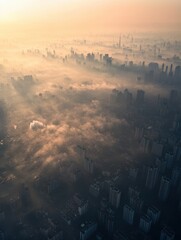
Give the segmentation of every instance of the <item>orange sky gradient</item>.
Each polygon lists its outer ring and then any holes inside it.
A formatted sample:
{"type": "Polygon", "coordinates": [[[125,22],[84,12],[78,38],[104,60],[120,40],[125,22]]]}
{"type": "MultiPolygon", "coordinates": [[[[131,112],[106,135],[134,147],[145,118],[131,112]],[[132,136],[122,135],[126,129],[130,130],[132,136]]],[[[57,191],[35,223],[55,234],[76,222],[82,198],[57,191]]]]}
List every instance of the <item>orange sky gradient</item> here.
{"type": "Polygon", "coordinates": [[[181,27],[181,1],[177,0],[157,0],[149,0],[145,1],[141,0],[93,0],[89,1],[81,0],[34,0],[0,0],[0,34],[7,33],[11,34],[20,33],[28,34],[29,33],[38,33],[36,34],[45,33],[50,34],[57,33],[61,34],[68,33],[91,33],[104,32],[108,33],[110,32],[133,31],[131,30],[140,31],[155,31],[173,31],[180,31],[181,27]]]}

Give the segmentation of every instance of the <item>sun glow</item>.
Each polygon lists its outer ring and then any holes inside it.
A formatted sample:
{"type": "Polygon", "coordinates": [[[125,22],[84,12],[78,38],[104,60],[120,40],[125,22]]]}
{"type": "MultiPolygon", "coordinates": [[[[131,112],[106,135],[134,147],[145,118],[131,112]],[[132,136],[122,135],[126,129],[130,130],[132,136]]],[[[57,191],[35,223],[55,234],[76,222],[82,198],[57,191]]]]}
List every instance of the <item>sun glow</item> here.
{"type": "Polygon", "coordinates": [[[18,18],[24,17],[22,18],[29,16],[33,17],[34,15],[38,15],[43,13],[41,12],[46,12],[48,13],[52,11],[58,10],[62,12],[63,8],[64,9],[70,8],[72,5],[76,5],[81,2],[80,1],[80,0],[43,0],[44,1],[38,0],[0,0],[0,21],[15,20],[20,19],[18,18]]]}
{"type": "Polygon", "coordinates": [[[180,15],[181,0],[146,0],[148,1],[140,0],[64,0],[0,0],[0,28],[10,32],[15,32],[21,28],[20,32],[29,29],[39,31],[37,32],[46,30],[48,32],[53,31],[57,32],[58,29],[69,31],[102,31],[120,31],[120,29],[129,29],[166,28],[164,29],[173,28],[180,29],[181,20],[180,15]],[[160,14],[163,10],[164,14],[160,14]]]}
{"type": "Polygon", "coordinates": [[[23,9],[26,5],[26,1],[18,0],[20,1],[14,0],[0,0],[0,20],[11,20],[17,16],[23,9]]]}

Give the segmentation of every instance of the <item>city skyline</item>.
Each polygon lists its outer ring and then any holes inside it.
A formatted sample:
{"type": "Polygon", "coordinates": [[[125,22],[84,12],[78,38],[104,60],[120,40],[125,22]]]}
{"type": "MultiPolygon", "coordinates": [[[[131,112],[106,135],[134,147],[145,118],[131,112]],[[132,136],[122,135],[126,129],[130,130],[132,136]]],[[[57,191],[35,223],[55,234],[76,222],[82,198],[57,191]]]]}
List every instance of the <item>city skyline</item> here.
{"type": "Polygon", "coordinates": [[[175,0],[111,0],[0,0],[0,240],[149,240],[181,240],[181,59],[181,0],[175,0]]]}

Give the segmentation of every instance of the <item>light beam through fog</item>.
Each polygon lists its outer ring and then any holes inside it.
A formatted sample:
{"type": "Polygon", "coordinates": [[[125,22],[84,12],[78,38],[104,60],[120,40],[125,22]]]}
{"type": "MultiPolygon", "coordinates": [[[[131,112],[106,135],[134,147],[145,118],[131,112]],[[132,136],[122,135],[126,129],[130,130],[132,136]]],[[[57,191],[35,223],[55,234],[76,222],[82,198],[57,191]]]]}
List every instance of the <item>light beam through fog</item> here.
{"type": "Polygon", "coordinates": [[[102,239],[106,240],[127,239],[133,240],[150,239],[180,239],[181,231],[179,224],[181,216],[181,138],[181,72],[180,1],[122,1],[114,0],[83,1],[79,0],[59,1],[0,0],[0,207],[0,239],[14,240],[35,239],[58,239],[63,240],[102,239]]]}

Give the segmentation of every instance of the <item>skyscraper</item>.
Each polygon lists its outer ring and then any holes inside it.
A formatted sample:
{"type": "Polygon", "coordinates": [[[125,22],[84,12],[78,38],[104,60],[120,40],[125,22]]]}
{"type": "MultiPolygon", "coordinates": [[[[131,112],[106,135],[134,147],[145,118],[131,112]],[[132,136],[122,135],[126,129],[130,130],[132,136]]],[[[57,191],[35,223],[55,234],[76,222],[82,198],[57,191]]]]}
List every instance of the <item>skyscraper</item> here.
{"type": "Polygon", "coordinates": [[[121,36],[120,34],[119,39],[118,47],[121,48],[121,36]]]}
{"type": "Polygon", "coordinates": [[[136,103],[139,104],[143,104],[144,103],[144,99],[145,93],[143,90],[138,90],[137,92],[136,99],[136,103]]]}
{"type": "Polygon", "coordinates": [[[147,211],[147,215],[151,218],[153,224],[155,224],[159,221],[160,215],[160,209],[159,211],[156,207],[152,206],[150,207],[149,207],[147,211]]]}
{"type": "Polygon", "coordinates": [[[118,208],[120,203],[121,193],[118,188],[114,187],[115,186],[110,186],[109,197],[109,201],[113,207],[118,208]]]}
{"type": "Polygon", "coordinates": [[[93,171],[94,165],[93,160],[90,159],[86,157],[84,159],[84,169],[89,173],[93,173],[93,171]]]}
{"type": "Polygon", "coordinates": [[[106,200],[104,198],[101,202],[100,210],[99,211],[98,215],[99,223],[102,227],[106,229],[106,230],[109,234],[113,234],[112,233],[114,229],[115,219],[115,214],[114,210],[109,207],[108,208],[108,204],[106,200]]]}
{"type": "Polygon", "coordinates": [[[166,178],[167,177],[162,177],[159,191],[159,199],[162,201],[166,201],[168,197],[170,189],[170,185],[171,183],[170,179],[166,178]]]}
{"type": "Polygon", "coordinates": [[[174,77],[176,81],[179,81],[181,78],[181,66],[176,66],[175,68],[174,77]]]}
{"type": "Polygon", "coordinates": [[[114,230],[115,220],[115,215],[114,211],[110,208],[107,209],[106,219],[105,226],[107,231],[110,235],[112,234],[114,230]]]}
{"type": "Polygon", "coordinates": [[[139,227],[143,232],[148,233],[150,231],[152,222],[151,218],[147,215],[143,215],[140,219],[139,227]]]}
{"type": "Polygon", "coordinates": [[[158,173],[159,171],[157,167],[148,167],[146,182],[146,187],[151,190],[154,188],[158,177],[158,173]]]}
{"type": "Polygon", "coordinates": [[[135,211],[129,206],[126,204],[125,204],[123,208],[123,220],[129,224],[130,225],[132,225],[134,220],[134,215],[135,211]]]}

